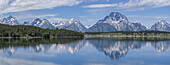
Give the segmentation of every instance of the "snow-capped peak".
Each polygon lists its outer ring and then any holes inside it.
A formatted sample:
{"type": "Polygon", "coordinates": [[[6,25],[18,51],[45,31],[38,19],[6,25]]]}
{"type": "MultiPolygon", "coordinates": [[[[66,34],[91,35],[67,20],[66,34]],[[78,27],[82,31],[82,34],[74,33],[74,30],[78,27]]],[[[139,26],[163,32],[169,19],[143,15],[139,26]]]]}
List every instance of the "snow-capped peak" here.
{"type": "Polygon", "coordinates": [[[73,18],[69,20],[73,21],[76,19],[73,18]]]}
{"type": "Polygon", "coordinates": [[[142,24],[139,22],[137,22],[137,24],[142,24]]]}
{"type": "Polygon", "coordinates": [[[147,28],[149,30],[152,28],[150,26],[145,28],[147,28]]]}
{"type": "Polygon", "coordinates": [[[164,20],[159,20],[156,22],[163,24],[161,25],[168,24],[165,20],[164,20]]]}
{"type": "Polygon", "coordinates": [[[168,23],[164,20],[158,20],[155,24],[151,26],[151,30],[164,31],[170,31],[170,24],[168,23]]]}
{"type": "Polygon", "coordinates": [[[76,23],[75,24],[80,23],[80,21],[76,20],[73,18],[69,20],[68,24],[76,23]]]}
{"type": "Polygon", "coordinates": [[[28,25],[35,26],[43,28],[55,29],[55,27],[46,19],[45,18],[42,20],[39,18],[34,19],[32,22],[24,22],[24,25],[28,25]]]}
{"type": "Polygon", "coordinates": [[[48,20],[44,18],[42,21],[43,23],[46,22],[50,22],[48,20]]]}
{"type": "Polygon", "coordinates": [[[42,23],[42,20],[39,18],[34,19],[31,23],[31,25],[36,26],[37,26],[42,23]]]}
{"type": "Polygon", "coordinates": [[[48,20],[44,18],[43,20],[49,21],[48,20]]]}
{"type": "MultiPolygon", "coordinates": [[[[96,25],[95,23],[96,27],[90,29],[93,30],[91,29],[96,29],[98,26],[99,29],[97,30],[103,30],[103,28],[107,28],[107,26],[105,26],[102,28],[99,26],[97,25],[100,24],[106,23],[112,25],[109,27],[114,27],[111,29],[115,28],[115,30],[122,31],[137,31],[146,30],[146,27],[139,23],[133,23],[129,22],[126,16],[121,14],[122,13],[116,12],[111,12],[110,14],[103,19],[99,20],[97,23],[96,25]]],[[[111,32],[114,30],[109,30],[107,31],[111,32]]],[[[94,30],[93,32],[95,32],[94,30]]]]}
{"type": "Polygon", "coordinates": [[[98,23],[108,23],[112,25],[118,24],[123,22],[124,23],[128,23],[128,19],[126,18],[127,17],[118,12],[111,12],[110,14],[103,19],[98,21],[98,23]]]}
{"type": "Polygon", "coordinates": [[[72,30],[80,32],[85,32],[87,29],[80,21],[76,20],[73,18],[71,19],[60,28],[65,29],[72,30]]]}
{"type": "Polygon", "coordinates": [[[11,14],[9,17],[1,19],[3,20],[1,21],[0,22],[2,24],[15,25],[19,25],[18,21],[14,18],[16,17],[13,17],[11,14]]]}
{"type": "Polygon", "coordinates": [[[34,22],[39,21],[43,21],[39,18],[37,18],[32,21],[34,22]]]}
{"type": "Polygon", "coordinates": [[[85,27],[88,29],[93,26],[91,25],[86,25],[85,27]]]}
{"type": "Polygon", "coordinates": [[[61,21],[59,22],[53,22],[51,23],[54,27],[59,28],[64,25],[65,25],[65,23],[61,21]]]}
{"type": "Polygon", "coordinates": [[[7,16],[7,19],[15,19],[11,14],[8,18],[7,16]]]}

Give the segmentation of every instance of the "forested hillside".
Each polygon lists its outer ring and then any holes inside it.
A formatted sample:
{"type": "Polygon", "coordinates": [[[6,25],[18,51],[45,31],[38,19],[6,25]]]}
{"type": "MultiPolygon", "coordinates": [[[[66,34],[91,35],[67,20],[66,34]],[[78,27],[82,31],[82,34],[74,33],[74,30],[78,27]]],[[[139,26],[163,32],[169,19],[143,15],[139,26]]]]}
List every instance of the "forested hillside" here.
{"type": "Polygon", "coordinates": [[[20,25],[12,25],[12,26],[10,25],[0,24],[0,37],[16,37],[14,38],[24,37],[29,38],[27,37],[31,38],[32,37],[43,38],[41,37],[46,38],[64,38],[79,37],[83,37],[83,33],[69,30],[59,29],[44,29],[37,27],[32,26],[20,25]]]}

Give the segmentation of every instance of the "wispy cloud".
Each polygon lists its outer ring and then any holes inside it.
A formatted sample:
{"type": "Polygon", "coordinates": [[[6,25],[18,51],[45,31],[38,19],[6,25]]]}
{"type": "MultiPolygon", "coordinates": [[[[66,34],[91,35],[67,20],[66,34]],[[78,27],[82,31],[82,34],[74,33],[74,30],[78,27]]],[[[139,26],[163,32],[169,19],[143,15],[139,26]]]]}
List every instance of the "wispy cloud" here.
{"type": "Polygon", "coordinates": [[[22,19],[33,18],[41,18],[54,17],[58,15],[56,14],[16,14],[18,15],[14,15],[14,17],[22,19]]]}
{"type": "Polygon", "coordinates": [[[149,18],[162,19],[170,19],[170,17],[160,16],[148,16],[136,15],[127,15],[127,17],[140,18],[149,18]]]}
{"type": "Polygon", "coordinates": [[[69,20],[69,19],[64,18],[52,17],[50,18],[46,18],[51,22],[61,22],[59,21],[65,22],[69,20]]]}
{"type": "MultiPolygon", "coordinates": [[[[49,20],[49,22],[58,22],[62,21],[65,22],[69,20],[70,19],[62,18],[58,17],[58,14],[39,14],[25,13],[19,13],[11,15],[14,16],[19,22],[30,21],[31,21],[36,18],[41,18],[41,19],[45,18],[49,20]]],[[[10,15],[0,15],[1,18],[7,17],[10,15]]]]}
{"type": "Polygon", "coordinates": [[[62,18],[57,17],[57,14],[34,14],[36,15],[32,14],[19,14],[21,15],[16,15],[15,17],[23,20],[31,18],[33,19],[36,18],[45,18],[49,20],[49,22],[58,22],[63,21],[64,22],[69,20],[70,19],[62,18]]]}
{"type": "MultiPolygon", "coordinates": [[[[56,14],[38,14],[24,13],[19,13],[11,15],[14,16],[19,22],[30,21],[31,21],[36,18],[41,18],[41,19],[45,18],[49,20],[51,22],[65,21],[68,21],[68,19],[62,18],[57,18],[58,15],[56,14]]],[[[1,18],[7,17],[10,15],[0,15],[1,18]]]]}
{"type": "Polygon", "coordinates": [[[103,11],[103,9],[90,9],[85,11],[89,12],[94,12],[103,11]]]}
{"type": "Polygon", "coordinates": [[[116,4],[95,4],[93,5],[83,6],[83,8],[99,8],[110,7],[114,7],[118,5],[116,4]]]}
{"type": "Polygon", "coordinates": [[[0,0],[0,13],[1,13],[16,12],[29,10],[44,9],[50,9],[55,7],[66,6],[71,6],[79,4],[83,2],[83,0],[0,0]]]}
{"type": "MultiPolygon", "coordinates": [[[[111,9],[108,8],[104,8],[106,9],[88,9],[85,11],[89,12],[100,12],[98,11],[103,12],[111,9]]],[[[98,13],[98,14],[99,14],[100,13],[98,13]]]]}
{"type": "Polygon", "coordinates": [[[129,11],[133,10],[131,11],[139,10],[143,10],[149,8],[155,8],[159,7],[170,6],[170,0],[129,0],[128,2],[124,2],[109,4],[96,4],[84,6],[81,7],[86,8],[98,8],[111,7],[115,7],[123,9],[128,9],[129,11]]]}
{"type": "Polygon", "coordinates": [[[81,18],[87,18],[89,16],[78,16],[81,18]]]}

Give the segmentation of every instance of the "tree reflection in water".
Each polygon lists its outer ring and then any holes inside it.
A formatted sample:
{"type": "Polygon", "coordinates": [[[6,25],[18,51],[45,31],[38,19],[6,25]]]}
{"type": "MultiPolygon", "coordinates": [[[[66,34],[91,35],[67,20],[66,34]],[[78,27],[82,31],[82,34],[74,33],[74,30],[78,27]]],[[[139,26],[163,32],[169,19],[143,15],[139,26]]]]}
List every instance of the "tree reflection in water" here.
{"type": "Polygon", "coordinates": [[[130,49],[141,49],[141,47],[146,46],[147,43],[150,43],[152,47],[154,47],[157,51],[161,52],[165,52],[170,46],[170,39],[168,38],[102,38],[88,38],[86,39],[0,39],[0,51],[3,51],[3,53],[7,53],[11,55],[15,53],[19,47],[23,47],[23,48],[31,50],[36,53],[52,51],[59,51],[66,50],[71,53],[79,52],[83,46],[91,46],[95,47],[98,51],[102,52],[107,56],[108,56],[112,59],[120,59],[122,57],[126,56],[126,55],[130,49]]]}

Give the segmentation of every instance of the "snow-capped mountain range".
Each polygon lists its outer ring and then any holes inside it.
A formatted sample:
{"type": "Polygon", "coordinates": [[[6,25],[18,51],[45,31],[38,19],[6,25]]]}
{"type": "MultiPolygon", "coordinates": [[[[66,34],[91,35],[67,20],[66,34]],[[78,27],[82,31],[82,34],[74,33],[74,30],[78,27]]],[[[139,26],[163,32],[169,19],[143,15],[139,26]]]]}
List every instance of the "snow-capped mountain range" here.
{"type": "Polygon", "coordinates": [[[15,25],[19,25],[18,21],[12,16],[10,15],[9,17],[5,18],[4,18],[1,20],[0,21],[1,25],[2,24],[15,25]]]}
{"type": "Polygon", "coordinates": [[[65,29],[81,32],[104,32],[121,31],[140,31],[149,30],[166,31],[170,31],[170,24],[166,22],[168,21],[162,20],[160,20],[155,23],[155,24],[150,27],[146,27],[139,22],[140,23],[137,23],[129,22],[126,16],[121,14],[122,13],[116,12],[111,12],[110,14],[103,19],[99,20],[97,23],[92,26],[91,25],[85,26],[79,21],[74,19],[71,19],[67,22],[61,22],[63,21],[52,23],[47,20],[48,19],[43,19],[37,18],[30,22],[29,21],[22,23],[24,24],[19,24],[15,17],[14,17],[10,15],[9,17],[5,18],[4,18],[1,20],[0,21],[1,24],[18,25],[28,25],[35,26],[43,28],[55,29],[57,28],[61,29],[65,29]]]}
{"type": "Polygon", "coordinates": [[[103,19],[98,21],[95,25],[90,28],[89,27],[89,32],[97,32],[95,31],[100,32],[105,32],[120,31],[140,31],[147,30],[147,28],[140,23],[135,23],[129,22],[127,18],[125,18],[127,17],[118,12],[113,12],[111,13],[103,19]],[[102,26],[99,25],[106,25],[101,27],[102,26]],[[112,30],[109,28],[112,27],[112,30]],[[99,30],[101,31],[98,31],[99,30]]]}
{"type": "Polygon", "coordinates": [[[152,27],[151,25],[151,30],[166,31],[170,31],[170,24],[168,23],[166,23],[168,22],[164,20],[161,20],[157,21],[152,27]]]}
{"type": "Polygon", "coordinates": [[[52,25],[56,28],[61,28],[61,25],[62,27],[65,23],[61,21],[59,22],[55,22],[57,23],[52,22],[52,25]]]}
{"type": "Polygon", "coordinates": [[[41,20],[40,18],[37,18],[35,19],[31,22],[24,22],[24,25],[30,25],[39,27],[44,28],[54,29],[57,28],[62,29],[66,29],[80,32],[84,32],[88,29],[79,21],[74,19],[71,19],[67,22],[66,23],[62,22],[51,23],[46,19],[41,20]]]}
{"type": "Polygon", "coordinates": [[[55,27],[46,19],[41,20],[40,18],[37,18],[35,19],[31,22],[24,22],[23,26],[24,25],[28,25],[35,26],[43,28],[55,29],[55,27]]]}
{"type": "Polygon", "coordinates": [[[74,19],[73,17],[72,19],[71,19],[63,25],[61,25],[57,28],[59,28],[65,29],[72,30],[80,32],[86,32],[87,28],[79,21],[74,19]]]}

